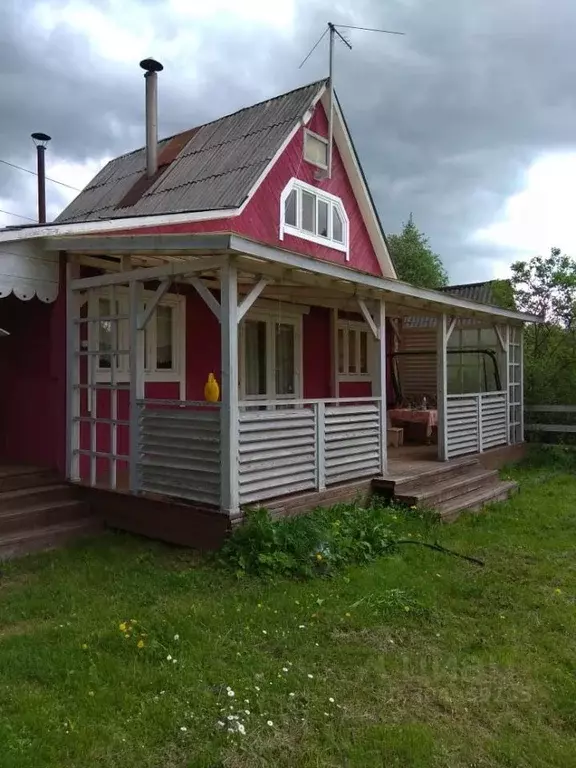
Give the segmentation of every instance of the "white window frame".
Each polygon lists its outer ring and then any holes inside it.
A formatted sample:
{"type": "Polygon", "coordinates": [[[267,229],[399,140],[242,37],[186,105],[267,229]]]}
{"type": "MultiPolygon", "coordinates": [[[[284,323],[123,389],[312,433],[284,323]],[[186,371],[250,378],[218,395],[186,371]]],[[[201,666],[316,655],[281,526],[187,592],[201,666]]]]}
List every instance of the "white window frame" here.
{"type": "Polygon", "coordinates": [[[283,241],[285,233],[344,253],[347,262],[349,259],[349,220],[342,202],[340,198],[293,177],[283,190],[280,197],[280,222],[279,239],[283,241]],[[316,202],[316,223],[318,219],[318,202],[323,200],[328,206],[328,236],[324,237],[307,231],[301,228],[302,208],[302,192],[307,192],[315,196],[316,202]],[[296,226],[287,224],[285,220],[285,202],[292,191],[296,191],[297,198],[296,209],[296,226]],[[342,243],[332,239],[333,217],[333,208],[336,209],[342,221],[343,237],[342,243]]]}
{"type": "MultiPolygon", "coordinates": [[[[172,330],[173,367],[169,370],[152,368],[151,364],[156,358],[156,329],[157,311],[154,311],[146,326],[146,356],[148,365],[144,372],[144,382],[175,382],[180,384],[180,399],[183,399],[185,386],[185,370],[186,328],[185,319],[186,301],[184,295],[166,294],[157,305],[173,307],[172,330]]],[[[104,289],[100,291],[91,291],[88,306],[89,317],[99,317],[99,299],[111,300],[110,291],[104,289]]],[[[127,352],[129,348],[129,322],[125,319],[111,322],[118,322],[118,350],[127,352]]],[[[120,356],[115,372],[116,382],[128,382],[130,379],[128,353],[120,356]]],[[[129,313],[129,295],[126,289],[116,288],[115,292],[119,315],[126,317],[129,313]]],[[[89,322],[88,343],[90,349],[99,350],[99,327],[97,322],[89,322]]],[[[99,354],[96,358],[95,377],[97,382],[109,383],[111,379],[111,369],[99,367],[99,354]]],[[[143,291],[144,303],[154,296],[154,291],[143,291]]],[[[116,314],[113,307],[111,317],[116,314]]],[[[139,312],[145,309],[141,306],[139,312]]]]}
{"type": "Polygon", "coordinates": [[[240,399],[250,401],[281,400],[288,400],[301,399],[303,390],[303,351],[302,316],[310,310],[306,307],[298,308],[291,306],[287,311],[283,305],[281,309],[277,307],[258,307],[248,312],[240,324],[239,331],[239,381],[240,399]],[[267,393],[263,395],[246,394],[246,345],[245,324],[246,320],[266,323],[267,363],[266,377],[267,393]],[[292,325],[295,330],[294,343],[294,393],[277,395],[276,391],[275,360],[276,356],[275,339],[275,327],[276,323],[292,325]]]}
{"type": "Polygon", "coordinates": [[[336,370],[339,382],[372,382],[373,374],[373,367],[374,345],[373,335],[367,324],[361,321],[349,321],[345,319],[339,319],[336,325],[337,329],[335,350],[336,358],[334,363],[336,370]],[[349,373],[349,351],[350,347],[349,338],[352,333],[356,334],[356,344],[355,349],[356,361],[356,373],[349,373]],[[367,343],[367,372],[364,373],[360,372],[361,349],[360,338],[361,334],[366,334],[367,343]],[[343,354],[343,372],[339,370],[340,350],[339,346],[341,333],[342,331],[343,354]]]}
{"type": "Polygon", "coordinates": [[[303,156],[305,161],[315,166],[325,170],[328,170],[328,164],[320,163],[310,159],[306,155],[306,145],[309,137],[310,137],[323,143],[326,148],[326,155],[328,158],[329,142],[327,138],[309,129],[305,128],[304,133],[303,156]]]}

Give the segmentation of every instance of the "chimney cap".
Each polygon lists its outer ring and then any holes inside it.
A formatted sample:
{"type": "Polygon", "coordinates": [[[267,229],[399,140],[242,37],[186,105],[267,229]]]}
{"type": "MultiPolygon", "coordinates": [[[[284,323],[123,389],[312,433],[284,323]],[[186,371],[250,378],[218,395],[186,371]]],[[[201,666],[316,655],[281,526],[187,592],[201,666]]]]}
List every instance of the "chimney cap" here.
{"type": "Polygon", "coordinates": [[[154,72],[158,72],[162,71],[164,67],[161,63],[156,60],[152,58],[148,58],[140,61],[140,67],[150,73],[154,72]]]}
{"type": "Polygon", "coordinates": [[[36,145],[45,146],[47,142],[51,140],[50,136],[44,133],[40,132],[35,132],[31,134],[31,137],[36,144],[36,145]]]}

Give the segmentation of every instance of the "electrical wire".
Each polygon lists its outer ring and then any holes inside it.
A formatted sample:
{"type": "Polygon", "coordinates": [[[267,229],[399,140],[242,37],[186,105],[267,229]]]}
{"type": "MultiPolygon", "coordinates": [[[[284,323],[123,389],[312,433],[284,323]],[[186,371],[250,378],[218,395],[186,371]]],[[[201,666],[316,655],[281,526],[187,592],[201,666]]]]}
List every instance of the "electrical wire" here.
{"type": "MultiPolygon", "coordinates": [[[[25,172],[37,176],[37,172],[31,170],[10,162],[0,158],[0,162],[8,166],[25,172]]],[[[46,180],[60,185],[75,191],[80,192],[81,190],[73,186],[50,177],[46,176],[46,180]]]]}
{"type": "Polygon", "coordinates": [[[24,219],[37,223],[35,219],[19,214],[18,214],[1,209],[0,208],[0,213],[2,213],[6,215],[12,216],[24,219]]]}
{"type": "Polygon", "coordinates": [[[385,30],[386,29],[368,28],[359,26],[340,24],[336,24],[333,26],[348,29],[354,29],[363,31],[367,31],[383,33],[396,35],[400,35],[404,36],[405,34],[404,32],[385,30]]]}

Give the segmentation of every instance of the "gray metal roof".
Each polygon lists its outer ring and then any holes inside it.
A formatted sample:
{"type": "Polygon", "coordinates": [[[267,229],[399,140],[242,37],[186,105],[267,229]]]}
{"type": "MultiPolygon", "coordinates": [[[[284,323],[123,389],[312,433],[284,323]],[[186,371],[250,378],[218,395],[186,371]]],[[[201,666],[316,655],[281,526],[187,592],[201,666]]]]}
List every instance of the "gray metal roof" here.
{"type": "Polygon", "coordinates": [[[326,82],[322,80],[242,110],[204,125],[190,132],[191,138],[180,148],[184,134],[160,141],[158,148],[159,166],[168,155],[168,163],[149,188],[126,205],[125,197],[144,176],[146,167],[145,147],[110,161],[56,219],[56,224],[135,216],[236,208],[243,203],[255,182],[279,149],[292,129],[305,113],[326,82]],[[175,157],[169,157],[175,146],[179,150],[175,157]]]}
{"type": "MultiPolygon", "coordinates": [[[[494,294],[494,281],[485,281],[476,283],[464,284],[444,287],[439,290],[459,298],[477,302],[486,305],[499,306],[499,303],[494,294]]],[[[404,317],[403,322],[404,327],[417,328],[431,328],[436,326],[436,317],[414,316],[412,317],[404,317]]]]}

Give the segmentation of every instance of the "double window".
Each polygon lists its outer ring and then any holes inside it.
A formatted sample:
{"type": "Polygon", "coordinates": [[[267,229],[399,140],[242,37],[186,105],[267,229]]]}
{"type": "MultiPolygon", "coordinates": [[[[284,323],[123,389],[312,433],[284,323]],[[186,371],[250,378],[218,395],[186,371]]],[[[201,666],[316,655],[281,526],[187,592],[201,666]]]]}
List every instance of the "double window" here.
{"type": "Polygon", "coordinates": [[[338,375],[341,380],[359,380],[370,379],[372,370],[371,358],[373,351],[371,333],[362,322],[351,322],[339,320],[337,327],[337,347],[338,375]]]}
{"type": "Polygon", "coordinates": [[[250,312],[240,326],[240,394],[243,399],[293,399],[301,396],[302,319],[300,315],[292,315],[280,318],[274,313],[250,312]]]}
{"type": "Polygon", "coordinates": [[[283,191],[281,196],[280,229],[280,239],[288,234],[345,252],[348,260],[348,234],[349,224],[343,204],[339,198],[293,178],[283,191]]]}
{"type": "MultiPolygon", "coordinates": [[[[129,297],[126,293],[117,288],[114,308],[110,295],[105,292],[91,296],[88,310],[89,316],[101,318],[97,322],[89,323],[88,343],[90,348],[99,352],[96,358],[96,376],[98,381],[110,381],[113,360],[116,381],[125,381],[129,379],[129,324],[128,320],[129,308],[129,297]]],[[[184,375],[185,299],[181,296],[168,295],[160,301],[147,324],[144,334],[144,357],[145,379],[152,381],[183,381],[184,375]]],[[[153,294],[146,291],[139,312],[145,311],[147,304],[153,294]]]]}

